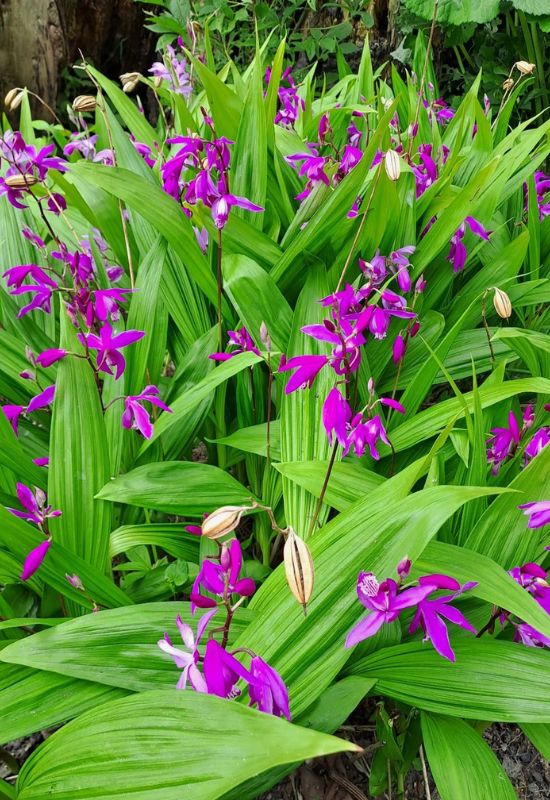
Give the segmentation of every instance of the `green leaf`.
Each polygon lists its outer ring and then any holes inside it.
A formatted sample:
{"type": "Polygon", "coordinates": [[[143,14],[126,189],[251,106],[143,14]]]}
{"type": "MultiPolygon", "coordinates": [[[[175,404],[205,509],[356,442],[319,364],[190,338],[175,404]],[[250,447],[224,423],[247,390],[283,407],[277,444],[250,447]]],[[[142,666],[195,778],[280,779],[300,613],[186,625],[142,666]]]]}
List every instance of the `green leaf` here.
{"type": "Polygon", "coordinates": [[[161,511],[166,513],[200,518],[205,513],[209,513],[223,505],[234,505],[249,504],[252,498],[251,493],[228,473],[217,467],[203,463],[178,461],[145,464],[107,483],[98,494],[98,498],[161,511]]]}
{"type": "MultiPolygon", "coordinates": [[[[185,622],[196,625],[187,602],[157,602],[98,612],[79,617],[22,639],[0,650],[0,661],[21,665],[134,691],[145,691],[149,689],[175,687],[180,673],[173,661],[158,648],[157,643],[166,631],[174,643],[181,639],[175,620],[178,613],[185,622]]],[[[244,631],[252,616],[246,609],[239,609],[235,616],[235,629],[232,633],[233,639],[244,631]]]]}
{"type": "Polygon", "coordinates": [[[126,691],[85,680],[79,680],[49,672],[43,672],[9,664],[0,664],[0,744],[5,744],[38,731],[63,723],[111,699],[117,699],[126,695],[126,691]]]}
{"type": "MultiPolygon", "coordinates": [[[[334,464],[325,493],[326,503],[339,511],[343,511],[356,501],[365,496],[383,483],[384,477],[363,467],[355,462],[344,461],[334,464]]],[[[310,461],[279,463],[273,465],[281,474],[306,490],[316,497],[319,497],[328,466],[328,461],[315,461],[310,461]]]]}
{"type": "Polygon", "coordinates": [[[431,772],[442,800],[516,800],[516,795],[507,775],[489,746],[475,730],[464,721],[423,712],[421,716],[421,725],[424,744],[431,772]]]}
{"type": "MultiPolygon", "coordinates": [[[[51,520],[50,527],[54,540],[81,557],[100,571],[106,572],[109,568],[108,553],[111,513],[111,506],[94,498],[96,494],[110,477],[110,462],[102,410],[91,366],[83,358],[67,357],[61,361],[58,368],[51,431],[48,498],[54,509],[61,509],[62,516],[51,520]]],[[[75,332],[63,308],[61,315],[61,347],[73,352],[82,353],[82,347],[77,341],[75,332]]]]}
{"type": "Polygon", "coordinates": [[[425,710],[456,717],[507,722],[550,722],[550,693],[545,690],[550,662],[550,652],[505,641],[468,638],[457,638],[453,644],[456,660],[454,664],[440,656],[429,643],[408,643],[378,651],[353,665],[350,674],[377,679],[376,692],[425,710]]]}
{"type": "Polygon", "coordinates": [[[550,761],[550,724],[524,723],[520,726],[524,732],[546,761],[550,761]]]}
{"type": "Polygon", "coordinates": [[[171,404],[172,414],[163,413],[155,425],[153,437],[142,445],[140,454],[144,453],[165,431],[177,424],[181,425],[182,420],[193,411],[200,402],[211,395],[216,387],[243,370],[257,363],[261,362],[262,358],[252,353],[242,353],[221,364],[210,372],[206,377],[195,386],[193,390],[187,389],[171,404]]]}
{"type": "Polygon", "coordinates": [[[142,142],[148,145],[152,148],[156,147],[158,136],[154,129],[147,121],[145,116],[125,93],[114,83],[89,64],[87,66],[88,70],[108,96],[112,102],[123,121],[129,130],[135,137],[137,141],[142,142]]]}
{"type": "Polygon", "coordinates": [[[224,286],[231,301],[245,326],[260,348],[265,349],[259,340],[259,330],[262,322],[265,322],[275,350],[286,352],[292,324],[292,311],[287,301],[269,274],[250,258],[242,255],[228,255],[223,260],[224,286]]]}
{"type": "MultiPolygon", "coordinates": [[[[213,440],[214,442],[236,448],[245,452],[260,455],[266,457],[267,451],[267,423],[262,423],[257,425],[241,428],[233,433],[225,437],[213,440]]],[[[270,457],[277,462],[280,458],[280,420],[273,420],[270,425],[270,457]]]]}
{"type": "MultiPolygon", "coordinates": [[[[440,0],[437,9],[436,21],[443,25],[460,26],[472,22],[480,24],[492,20],[499,12],[499,0],[485,0],[480,3],[475,0],[440,0]]],[[[411,11],[426,20],[432,21],[435,5],[434,0],[404,0],[404,5],[411,11]]]]}
{"type": "Polygon", "coordinates": [[[199,564],[199,545],[200,539],[196,536],[186,533],[180,523],[152,523],[154,524],[130,525],[121,527],[111,533],[110,542],[110,557],[113,558],[133,547],[143,545],[151,545],[159,547],[175,557],[199,564]]]}
{"type": "Polygon", "coordinates": [[[45,489],[47,482],[47,475],[44,470],[36,466],[28,454],[24,451],[20,441],[16,436],[4,413],[0,411],[0,464],[12,470],[14,474],[20,481],[29,485],[33,485],[45,489]]]}
{"type": "Polygon", "coordinates": [[[83,716],[49,738],[25,764],[18,781],[19,800],[43,799],[46,793],[51,800],[88,800],[92,793],[96,800],[119,797],[146,800],[154,794],[160,800],[180,800],[183,790],[186,800],[210,800],[219,797],[244,781],[277,766],[340,751],[358,751],[358,747],[350,742],[290,724],[280,719],[214,696],[188,691],[154,691],[105,705],[91,714],[83,716]]]}

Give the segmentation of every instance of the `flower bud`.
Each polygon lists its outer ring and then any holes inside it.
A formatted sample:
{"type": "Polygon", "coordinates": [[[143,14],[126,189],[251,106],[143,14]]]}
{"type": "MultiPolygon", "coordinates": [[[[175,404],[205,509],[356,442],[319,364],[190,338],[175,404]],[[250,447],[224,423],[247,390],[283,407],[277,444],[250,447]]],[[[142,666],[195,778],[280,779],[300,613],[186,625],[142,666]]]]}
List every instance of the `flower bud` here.
{"type": "Polygon", "coordinates": [[[27,581],[37,572],[45,558],[51,544],[50,540],[46,539],[28,553],[24,561],[22,572],[20,577],[22,581],[27,581]]]}
{"type": "Polygon", "coordinates": [[[91,95],[80,95],[73,100],[72,107],[75,112],[90,112],[95,110],[96,106],[96,98],[91,95]]]}
{"type": "Polygon", "coordinates": [[[5,178],[5,183],[8,187],[16,189],[25,189],[30,187],[36,184],[38,180],[34,175],[25,173],[26,174],[16,174],[9,176],[5,178]]]}
{"type": "Polygon", "coordinates": [[[139,72],[128,72],[119,76],[122,86],[124,93],[131,93],[137,86],[142,76],[139,72]]]}
{"type": "Polygon", "coordinates": [[[303,607],[305,612],[313,590],[314,576],[314,568],[312,558],[309,549],[306,544],[291,528],[284,544],[284,563],[286,578],[290,589],[295,598],[303,607]]]}
{"type": "Polygon", "coordinates": [[[225,535],[230,533],[236,529],[244,512],[251,509],[245,506],[234,506],[229,505],[218,508],[206,517],[202,524],[202,535],[215,540],[225,535]]]}
{"type": "Polygon", "coordinates": [[[153,80],[154,87],[157,89],[161,87],[162,86],[163,78],[160,76],[155,76],[153,80]]]}
{"type": "Polygon", "coordinates": [[[510,318],[512,311],[512,305],[509,297],[506,292],[496,287],[495,286],[493,300],[494,307],[497,313],[501,318],[506,319],[510,318]]]}
{"type": "Polygon", "coordinates": [[[514,85],[514,81],[513,79],[509,77],[503,82],[502,87],[505,91],[509,91],[514,85]]]}
{"type": "Polygon", "coordinates": [[[260,326],[259,333],[260,340],[264,346],[267,352],[271,352],[272,348],[272,342],[266,325],[263,320],[260,326]]]}
{"type": "Polygon", "coordinates": [[[386,173],[389,179],[393,181],[397,181],[401,173],[401,162],[397,153],[392,150],[387,150],[384,161],[385,165],[386,173]]]}
{"type": "Polygon", "coordinates": [[[415,292],[418,294],[422,294],[425,291],[426,287],[426,281],[423,274],[421,274],[417,281],[415,288],[415,292]]]}
{"type": "Polygon", "coordinates": [[[401,560],[397,566],[396,570],[400,581],[405,580],[409,575],[412,564],[411,560],[407,556],[401,560]]]}
{"type": "Polygon", "coordinates": [[[390,98],[383,98],[382,100],[382,104],[385,111],[388,111],[391,106],[392,106],[393,100],[390,98]]]}
{"type": "Polygon", "coordinates": [[[66,573],[65,577],[71,586],[81,591],[84,591],[84,587],[81,580],[77,574],[70,575],[66,573]]]}
{"type": "Polygon", "coordinates": [[[20,105],[23,99],[24,93],[26,91],[18,88],[14,88],[9,90],[4,99],[4,104],[7,111],[13,111],[17,109],[20,105]]]}
{"type": "Polygon", "coordinates": [[[519,72],[523,75],[529,75],[533,73],[536,68],[536,65],[525,61],[518,61],[514,65],[519,72]]]}

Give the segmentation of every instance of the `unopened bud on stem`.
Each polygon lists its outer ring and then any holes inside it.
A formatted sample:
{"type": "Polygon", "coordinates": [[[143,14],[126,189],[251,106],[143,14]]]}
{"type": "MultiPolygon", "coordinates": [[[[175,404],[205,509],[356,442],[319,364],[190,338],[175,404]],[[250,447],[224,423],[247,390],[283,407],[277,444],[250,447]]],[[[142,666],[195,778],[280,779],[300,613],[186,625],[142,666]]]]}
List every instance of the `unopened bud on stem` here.
{"type": "Polygon", "coordinates": [[[73,110],[80,113],[85,112],[90,112],[95,110],[96,106],[96,98],[91,95],[81,95],[76,97],[73,101],[72,106],[73,110]]]}
{"type": "Polygon", "coordinates": [[[401,162],[397,153],[392,150],[387,150],[384,161],[385,165],[386,173],[389,179],[393,181],[397,181],[401,173],[401,162]]]}
{"type": "Polygon", "coordinates": [[[247,511],[252,507],[227,505],[219,508],[214,511],[206,517],[202,524],[202,535],[214,540],[220,538],[236,529],[242,516],[247,511]]]}
{"type": "Polygon", "coordinates": [[[536,68],[536,65],[525,61],[517,61],[514,65],[519,72],[523,75],[529,75],[533,73],[536,68]]]}
{"type": "Polygon", "coordinates": [[[24,94],[25,90],[16,87],[11,89],[6,95],[4,100],[4,104],[8,112],[9,111],[13,111],[17,109],[20,105],[23,99],[24,94]]]}
{"type": "Polygon", "coordinates": [[[263,320],[260,326],[259,333],[260,339],[265,348],[269,352],[271,352],[272,344],[270,336],[266,325],[263,320]]]}
{"type": "Polygon", "coordinates": [[[139,72],[129,72],[123,74],[119,76],[122,86],[124,93],[131,93],[137,86],[142,76],[139,72]]]}
{"type": "Polygon", "coordinates": [[[509,297],[506,292],[494,286],[494,292],[493,301],[494,307],[497,313],[501,318],[506,319],[510,318],[512,311],[512,305],[509,297]]]}
{"type": "Polygon", "coordinates": [[[295,598],[304,607],[304,613],[312,594],[314,581],[314,570],[313,561],[308,546],[291,528],[287,535],[284,547],[284,562],[286,578],[290,589],[295,598]]]}

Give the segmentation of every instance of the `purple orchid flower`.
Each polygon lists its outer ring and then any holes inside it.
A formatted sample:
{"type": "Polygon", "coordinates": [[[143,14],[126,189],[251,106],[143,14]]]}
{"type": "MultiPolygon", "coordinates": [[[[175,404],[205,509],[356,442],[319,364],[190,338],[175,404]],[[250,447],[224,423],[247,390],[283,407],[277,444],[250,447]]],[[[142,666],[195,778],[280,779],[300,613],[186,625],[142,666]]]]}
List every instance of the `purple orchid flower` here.
{"type": "Polygon", "coordinates": [[[159,389],[153,385],[148,385],[139,395],[133,396],[127,396],[125,399],[125,409],[122,416],[122,424],[124,428],[139,430],[146,440],[151,438],[153,434],[153,426],[149,414],[143,406],[143,402],[148,402],[170,414],[172,411],[159,397],[159,389]]]}
{"type": "Polygon", "coordinates": [[[457,660],[450,644],[448,631],[444,620],[446,620],[466,630],[476,633],[476,629],[472,626],[460,611],[448,604],[464,592],[475,587],[478,583],[474,582],[465,583],[462,588],[457,580],[445,575],[434,574],[421,577],[418,582],[420,587],[429,589],[428,595],[441,590],[451,590],[452,594],[432,599],[427,596],[420,600],[414,617],[409,628],[409,634],[414,632],[420,627],[424,630],[425,636],[424,641],[430,640],[434,648],[441,656],[453,662],[457,660]]]}
{"type": "Polygon", "coordinates": [[[114,367],[116,372],[114,380],[118,380],[123,373],[126,365],[125,359],[119,350],[139,340],[145,335],[144,331],[130,330],[115,335],[111,326],[105,322],[100,331],[99,336],[93,333],[83,334],[79,333],[78,338],[86,348],[97,351],[97,369],[111,375],[114,367]]]}
{"type": "Polygon", "coordinates": [[[550,442],[550,427],[543,427],[535,433],[528,443],[524,451],[524,462],[527,463],[533,458],[537,456],[550,442]]]}
{"type": "Polygon", "coordinates": [[[219,352],[210,354],[209,358],[216,361],[225,361],[229,360],[235,356],[244,352],[252,352],[260,356],[260,353],[247,329],[243,327],[234,331],[228,331],[229,344],[237,348],[229,352],[219,352]]]}
{"type": "Polygon", "coordinates": [[[5,415],[13,430],[15,435],[18,436],[18,432],[19,418],[25,410],[24,406],[9,404],[0,406],[0,407],[5,415]]]}
{"type": "Polygon", "coordinates": [[[52,348],[44,351],[35,358],[35,363],[45,368],[46,368],[63,359],[67,354],[67,350],[56,348],[52,348]]]}
{"type": "Polygon", "coordinates": [[[177,667],[183,670],[176,687],[178,689],[186,689],[188,679],[194,690],[205,693],[208,691],[205,679],[198,667],[200,657],[198,648],[206,628],[213,616],[217,613],[217,609],[206,612],[197,623],[197,633],[195,637],[190,626],[182,621],[179,615],[176,619],[176,623],[186,650],[174,646],[166,632],[164,638],[158,641],[158,645],[161,650],[172,657],[177,667]]]}
{"type": "MultiPolygon", "coordinates": [[[[185,99],[189,98],[193,91],[191,76],[188,67],[188,63],[182,52],[178,53],[173,46],[168,45],[166,49],[166,61],[168,66],[164,63],[159,61],[154,63],[148,71],[155,77],[166,81],[169,85],[170,90],[177,94],[182,95],[185,99]]],[[[181,48],[182,42],[180,36],[178,42],[181,48]]]]}
{"type": "Polygon", "coordinates": [[[465,236],[466,224],[475,235],[487,241],[491,232],[486,230],[481,223],[469,215],[451,238],[451,246],[447,260],[453,265],[453,271],[457,272],[463,269],[467,259],[467,250],[462,240],[465,236]]]}
{"type": "Polygon", "coordinates": [[[349,648],[369,637],[373,636],[381,627],[385,623],[390,623],[396,620],[404,609],[415,606],[433,590],[430,586],[420,586],[402,590],[395,580],[388,578],[380,584],[374,574],[369,572],[360,572],[357,579],[357,593],[359,601],[370,613],[353,627],[347,635],[345,646],[349,648]]]}
{"type": "Polygon", "coordinates": [[[548,524],[550,524],[550,500],[548,501],[540,501],[527,503],[519,506],[528,518],[528,528],[533,529],[543,527],[548,524]]]}
{"type": "Polygon", "coordinates": [[[20,577],[22,581],[27,581],[36,573],[42,564],[46,556],[51,545],[51,539],[46,539],[35,548],[28,553],[24,561],[21,575],[20,577]]]}
{"type": "Polygon", "coordinates": [[[47,519],[57,517],[61,515],[61,511],[52,509],[51,505],[48,505],[46,495],[42,490],[36,487],[34,492],[27,486],[18,482],[16,485],[16,490],[19,501],[23,507],[24,511],[7,507],[7,510],[15,516],[24,520],[35,524],[41,528],[45,525],[47,519]]]}
{"type": "Polygon", "coordinates": [[[550,639],[526,623],[523,622],[516,625],[515,630],[514,641],[530,647],[546,647],[550,648],[550,639]]]}
{"type": "Polygon", "coordinates": [[[48,387],[39,394],[32,398],[27,407],[25,412],[29,413],[45,407],[49,405],[53,402],[55,393],[55,384],[48,387]]]}
{"type": "Polygon", "coordinates": [[[285,393],[289,394],[301,388],[311,388],[316,377],[320,371],[328,362],[327,356],[320,355],[304,355],[300,356],[295,356],[287,360],[283,356],[278,371],[283,372],[296,369],[296,372],[290,377],[285,388],[285,393]]]}
{"type": "Polygon", "coordinates": [[[264,211],[263,207],[256,204],[245,198],[230,194],[224,194],[213,202],[212,209],[212,215],[215,226],[219,229],[223,229],[228,219],[230,211],[232,207],[237,207],[256,213],[264,211]]]}
{"type": "Polygon", "coordinates": [[[249,685],[250,706],[257,705],[259,711],[279,717],[284,716],[287,720],[291,721],[288,690],[278,672],[257,655],[251,659],[250,671],[252,678],[249,685]]]}
{"type": "Polygon", "coordinates": [[[513,455],[521,440],[521,431],[518,425],[514,412],[510,410],[508,418],[508,427],[496,427],[491,430],[492,435],[487,442],[487,460],[493,465],[492,470],[493,474],[497,474],[501,465],[504,460],[513,455]]]}
{"type": "Polygon", "coordinates": [[[236,684],[240,678],[248,682],[252,682],[253,678],[251,674],[234,656],[229,653],[214,639],[209,639],[206,646],[203,665],[203,671],[208,693],[227,699],[238,697],[241,693],[236,684]]]}
{"type": "Polygon", "coordinates": [[[205,559],[194,582],[190,595],[192,614],[197,607],[206,608],[216,606],[218,601],[201,593],[201,587],[207,591],[219,597],[225,597],[235,593],[241,597],[249,597],[254,593],[256,588],[255,583],[252,579],[239,577],[242,567],[242,552],[240,542],[236,539],[232,539],[229,546],[223,545],[219,564],[209,560],[205,559]]]}

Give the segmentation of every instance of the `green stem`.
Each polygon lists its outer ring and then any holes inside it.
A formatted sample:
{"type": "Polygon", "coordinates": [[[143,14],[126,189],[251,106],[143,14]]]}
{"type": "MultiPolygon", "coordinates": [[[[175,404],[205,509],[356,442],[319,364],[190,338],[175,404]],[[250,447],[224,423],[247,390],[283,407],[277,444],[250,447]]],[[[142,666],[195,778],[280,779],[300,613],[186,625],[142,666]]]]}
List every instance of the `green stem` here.
{"type": "Polygon", "coordinates": [[[313,534],[324,499],[331,473],[335,462],[338,446],[338,442],[335,440],[333,447],[320,495],[318,499],[310,525],[308,530],[307,539],[313,534]]]}
{"type": "MultiPolygon", "coordinates": [[[[528,22],[526,18],[525,13],[520,11],[518,12],[520,24],[528,54],[529,62],[537,64],[535,51],[528,22]]],[[[543,98],[537,95],[535,98],[535,104],[537,112],[538,113],[542,112],[543,108],[543,98]]]]}

